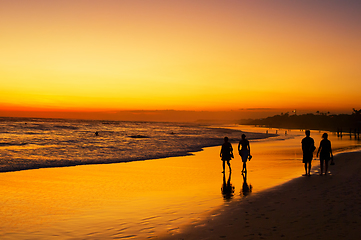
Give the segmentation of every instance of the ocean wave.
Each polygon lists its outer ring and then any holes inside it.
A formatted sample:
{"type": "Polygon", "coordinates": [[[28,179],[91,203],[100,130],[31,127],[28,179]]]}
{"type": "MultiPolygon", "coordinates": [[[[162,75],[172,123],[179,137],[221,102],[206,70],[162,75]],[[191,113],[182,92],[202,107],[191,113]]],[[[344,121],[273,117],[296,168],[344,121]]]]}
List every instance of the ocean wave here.
{"type": "Polygon", "coordinates": [[[0,141],[0,147],[3,146],[21,146],[28,145],[28,143],[13,143],[7,142],[3,143],[5,142],[1,143],[0,141]]]}
{"type": "MultiPolygon", "coordinates": [[[[193,124],[138,122],[126,122],[55,120],[38,119],[33,121],[29,118],[25,127],[24,120],[16,125],[12,119],[9,124],[18,126],[8,129],[6,121],[1,123],[3,128],[8,130],[6,137],[0,145],[1,149],[0,154],[0,171],[12,171],[46,167],[71,166],[84,164],[125,162],[188,155],[201,150],[205,147],[221,145],[224,137],[228,136],[231,142],[237,142],[240,138],[243,131],[220,128],[214,128],[193,124]],[[28,145],[19,149],[10,146],[23,146],[28,145]],[[95,132],[99,132],[99,136],[94,136],[95,132]]],[[[264,138],[264,134],[247,133],[248,139],[264,138]]]]}
{"type": "Polygon", "coordinates": [[[149,136],[141,135],[132,135],[128,137],[132,138],[151,138],[149,136]]]}
{"type": "Polygon", "coordinates": [[[75,130],[79,129],[79,127],[73,126],[59,125],[54,125],[55,128],[64,129],[68,129],[75,130]]]}

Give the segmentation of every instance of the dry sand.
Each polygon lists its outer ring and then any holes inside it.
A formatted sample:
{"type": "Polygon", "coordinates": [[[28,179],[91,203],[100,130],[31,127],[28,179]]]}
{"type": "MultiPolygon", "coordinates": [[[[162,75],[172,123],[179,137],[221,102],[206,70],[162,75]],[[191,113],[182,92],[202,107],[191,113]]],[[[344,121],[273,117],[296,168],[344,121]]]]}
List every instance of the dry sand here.
{"type": "MultiPolygon", "coordinates": [[[[182,228],[180,234],[164,236],[164,239],[261,239],[361,239],[361,151],[348,153],[338,154],[335,158],[336,165],[329,167],[329,176],[320,176],[316,173],[309,177],[305,176],[297,178],[279,186],[257,193],[252,194],[225,207],[219,215],[196,224],[182,228]]],[[[315,165],[319,161],[313,160],[315,165]]]]}

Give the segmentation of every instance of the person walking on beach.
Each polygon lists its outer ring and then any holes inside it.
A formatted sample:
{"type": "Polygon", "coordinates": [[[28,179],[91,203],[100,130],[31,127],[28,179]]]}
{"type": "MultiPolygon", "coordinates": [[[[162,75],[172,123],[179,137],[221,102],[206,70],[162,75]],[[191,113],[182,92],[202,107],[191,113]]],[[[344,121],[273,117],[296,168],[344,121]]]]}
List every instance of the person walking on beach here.
{"type": "Polygon", "coordinates": [[[227,162],[227,164],[229,167],[230,172],[231,172],[231,168],[229,160],[230,161],[233,157],[233,149],[232,145],[228,142],[228,137],[225,137],[224,140],[224,144],[223,142],[220,154],[221,159],[223,162],[223,172],[221,173],[225,173],[225,162],[227,162]]]}
{"type": "Polygon", "coordinates": [[[306,137],[302,139],[301,144],[302,142],[303,160],[303,161],[305,169],[305,176],[310,176],[311,164],[313,156],[313,152],[315,151],[316,147],[315,147],[313,138],[310,137],[310,130],[307,130],[305,131],[306,137]]]}
{"type": "Polygon", "coordinates": [[[321,140],[320,145],[317,152],[317,158],[320,152],[320,174],[322,177],[323,173],[323,167],[325,163],[325,175],[327,175],[328,169],[328,163],[331,158],[333,161],[333,155],[331,146],[331,142],[328,139],[328,134],[326,133],[325,132],[322,136],[323,139],[321,140]]]}
{"type": "Polygon", "coordinates": [[[246,165],[248,159],[248,157],[250,161],[252,157],[250,154],[250,146],[249,142],[246,138],[246,135],[244,134],[242,134],[242,138],[239,143],[238,146],[239,156],[240,154],[243,163],[243,167],[242,172],[243,173],[247,172],[246,165]]]}

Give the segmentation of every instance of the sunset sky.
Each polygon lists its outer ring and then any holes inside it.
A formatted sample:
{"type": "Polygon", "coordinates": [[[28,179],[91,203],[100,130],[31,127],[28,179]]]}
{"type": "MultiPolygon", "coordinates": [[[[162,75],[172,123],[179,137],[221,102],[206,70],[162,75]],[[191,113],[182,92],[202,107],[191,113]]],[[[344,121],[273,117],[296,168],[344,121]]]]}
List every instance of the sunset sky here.
{"type": "Polygon", "coordinates": [[[352,112],[352,108],[361,109],[361,0],[329,0],[325,1],[309,0],[286,1],[274,0],[245,1],[239,0],[220,1],[204,0],[101,0],[31,0],[27,1],[9,0],[0,0],[0,116],[2,111],[44,110],[51,111],[107,111],[130,110],[183,110],[222,111],[257,108],[302,109],[352,112]]]}

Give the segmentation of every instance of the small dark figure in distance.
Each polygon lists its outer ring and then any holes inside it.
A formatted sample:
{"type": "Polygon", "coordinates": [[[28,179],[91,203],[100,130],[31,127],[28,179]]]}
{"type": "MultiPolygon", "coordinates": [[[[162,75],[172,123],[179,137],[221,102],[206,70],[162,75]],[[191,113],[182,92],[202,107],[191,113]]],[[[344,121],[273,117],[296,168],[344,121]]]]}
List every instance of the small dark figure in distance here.
{"type": "Polygon", "coordinates": [[[325,132],[322,136],[323,139],[320,141],[320,145],[317,152],[317,158],[320,153],[320,174],[322,177],[323,173],[323,166],[325,166],[325,175],[327,175],[328,171],[328,163],[331,158],[332,163],[333,161],[333,155],[331,147],[331,143],[328,139],[328,134],[326,133],[325,132]]]}
{"type": "Polygon", "coordinates": [[[310,137],[310,130],[307,130],[305,131],[306,137],[302,139],[301,144],[302,142],[303,160],[303,161],[305,169],[305,176],[310,176],[311,164],[313,157],[313,152],[315,151],[316,147],[315,147],[313,138],[310,137]]]}
{"type": "Polygon", "coordinates": [[[230,172],[231,172],[231,168],[230,163],[229,161],[234,157],[233,154],[233,150],[232,146],[228,141],[228,137],[225,137],[224,140],[224,144],[223,142],[220,154],[221,159],[223,162],[223,174],[225,171],[225,162],[227,162],[227,164],[229,167],[230,172]]]}

